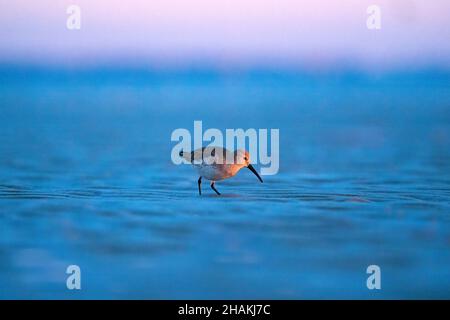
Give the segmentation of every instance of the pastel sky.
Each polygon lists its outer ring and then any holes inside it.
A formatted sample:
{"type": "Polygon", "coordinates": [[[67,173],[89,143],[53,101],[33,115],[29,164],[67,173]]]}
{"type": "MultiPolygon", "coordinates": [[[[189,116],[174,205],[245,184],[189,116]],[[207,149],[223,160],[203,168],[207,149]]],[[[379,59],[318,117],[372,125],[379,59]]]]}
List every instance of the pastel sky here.
{"type": "Polygon", "coordinates": [[[435,66],[448,68],[450,64],[450,0],[444,0],[217,0],[13,0],[0,0],[0,63],[26,63],[91,65],[111,63],[184,65],[206,63],[220,65],[296,65],[317,68],[339,65],[356,65],[374,69],[435,66]],[[366,26],[367,8],[371,3],[381,7],[381,31],[368,30],[366,26]],[[66,28],[67,8],[71,3],[81,7],[81,30],[71,31],[66,28]]]}

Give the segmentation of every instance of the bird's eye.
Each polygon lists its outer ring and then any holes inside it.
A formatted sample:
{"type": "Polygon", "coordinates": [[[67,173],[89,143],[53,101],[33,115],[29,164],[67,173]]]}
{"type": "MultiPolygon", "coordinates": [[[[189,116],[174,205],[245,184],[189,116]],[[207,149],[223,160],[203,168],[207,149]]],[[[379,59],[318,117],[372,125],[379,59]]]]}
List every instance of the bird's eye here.
{"type": "Polygon", "coordinates": [[[244,157],[244,160],[247,161],[249,159],[246,157],[244,157]]]}

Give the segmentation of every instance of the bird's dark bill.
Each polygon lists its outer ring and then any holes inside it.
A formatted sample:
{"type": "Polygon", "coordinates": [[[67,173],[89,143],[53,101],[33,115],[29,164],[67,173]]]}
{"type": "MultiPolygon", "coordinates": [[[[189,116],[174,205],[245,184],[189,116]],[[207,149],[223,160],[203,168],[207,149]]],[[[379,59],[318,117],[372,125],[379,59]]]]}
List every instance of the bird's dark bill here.
{"type": "Polygon", "coordinates": [[[259,174],[258,173],[255,169],[250,163],[247,168],[254,173],[261,182],[262,183],[263,181],[259,174]]]}

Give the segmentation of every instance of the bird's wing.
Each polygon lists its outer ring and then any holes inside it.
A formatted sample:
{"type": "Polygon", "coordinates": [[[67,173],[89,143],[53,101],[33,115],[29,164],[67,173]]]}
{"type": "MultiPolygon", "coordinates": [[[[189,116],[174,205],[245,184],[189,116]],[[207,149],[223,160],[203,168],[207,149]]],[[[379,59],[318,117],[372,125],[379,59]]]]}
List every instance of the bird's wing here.
{"type": "Polygon", "coordinates": [[[207,147],[203,147],[190,152],[183,153],[183,158],[192,163],[197,164],[203,163],[208,164],[223,164],[234,161],[234,153],[226,149],[220,147],[211,146],[207,147]]]}

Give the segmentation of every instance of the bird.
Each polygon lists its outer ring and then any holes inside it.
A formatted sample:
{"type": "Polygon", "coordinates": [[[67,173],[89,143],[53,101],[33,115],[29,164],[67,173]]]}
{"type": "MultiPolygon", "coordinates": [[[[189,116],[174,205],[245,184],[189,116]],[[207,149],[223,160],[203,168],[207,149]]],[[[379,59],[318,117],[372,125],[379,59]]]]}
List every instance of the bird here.
{"type": "Polygon", "coordinates": [[[250,155],[248,151],[243,149],[239,149],[233,152],[221,147],[210,147],[203,147],[190,152],[180,151],[179,154],[182,157],[188,162],[192,164],[199,174],[198,185],[198,191],[200,196],[202,194],[201,190],[202,178],[212,181],[210,185],[217,195],[222,195],[215,187],[215,182],[232,177],[241,169],[245,167],[254,173],[262,184],[263,180],[255,169],[250,163],[250,155]]]}

